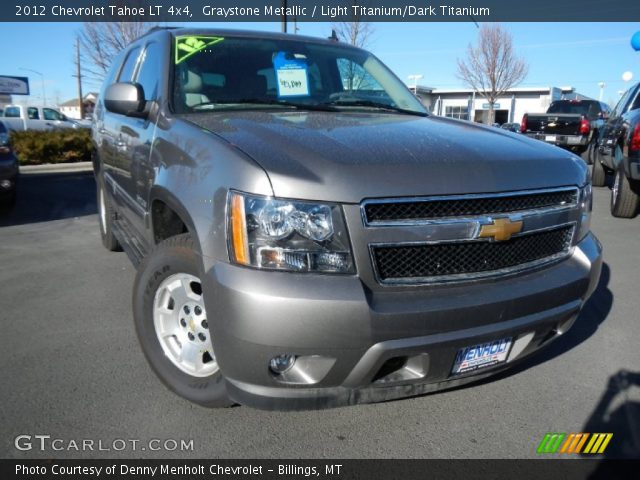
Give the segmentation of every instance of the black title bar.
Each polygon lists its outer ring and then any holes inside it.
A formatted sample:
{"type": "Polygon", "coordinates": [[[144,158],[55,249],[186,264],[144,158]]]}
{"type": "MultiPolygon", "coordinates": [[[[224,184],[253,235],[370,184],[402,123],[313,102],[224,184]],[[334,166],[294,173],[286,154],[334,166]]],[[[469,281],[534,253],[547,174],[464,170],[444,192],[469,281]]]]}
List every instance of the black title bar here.
{"type": "Polygon", "coordinates": [[[173,479],[211,480],[216,478],[266,480],[287,479],[292,480],[314,478],[337,480],[361,479],[365,480],[462,479],[468,480],[509,479],[527,480],[532,479],[603,479],[612,480],[637,478],[640,465],[640,460],[577,459],[573,460],[333,460],[174,460],[125,460],[121,459],[105,460],[14,460],[0,460],[0,476],[3,480],[16,479],[68,480],[105,479],[173,479]]]}
{"type": "Polygon", "coordinates": [[[162,22],[270,22],[281,21],[283,17],[300,22],[331,22],[356,20],[370,22],[443,22],[460,21],[493,22],[497,21],[570,22],[624,22],[640,20],[640,2],[636,0],[567,0],[560,2],[556,0],[462,0],[362,0],[355,2],[350,0],[141,0],[16,0],[0,2],[0,22],[76,22],[81,21],[102,22],[139,21],[162,22]]]}

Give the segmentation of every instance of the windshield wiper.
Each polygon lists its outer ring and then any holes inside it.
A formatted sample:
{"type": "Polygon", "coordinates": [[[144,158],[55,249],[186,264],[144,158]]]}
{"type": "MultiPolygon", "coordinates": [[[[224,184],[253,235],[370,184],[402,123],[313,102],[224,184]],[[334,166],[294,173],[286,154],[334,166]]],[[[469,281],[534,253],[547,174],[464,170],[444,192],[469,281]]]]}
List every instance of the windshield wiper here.
{"type": "Polygon", "coordinates": [[[293,102],[285,100],[249,98],[241,98],[243,99],[224,100],[201,103],[192,107],[195,110],[213,108],[218,105],[263,105],[289,107],[301,110],[318,111],[323,111],[330,112],[337,111],[337,109],[327,104],[310,104],[297,102],[293,102]]]}
{"type": "Polygon", "coordinates": [[[421,112],[402,108],[383,103],[367,100],[337,100],[321,104],[328,106],[364,107],[387,110],[407,114],[419,116],[428,116],[427,112],[421,112]]]}

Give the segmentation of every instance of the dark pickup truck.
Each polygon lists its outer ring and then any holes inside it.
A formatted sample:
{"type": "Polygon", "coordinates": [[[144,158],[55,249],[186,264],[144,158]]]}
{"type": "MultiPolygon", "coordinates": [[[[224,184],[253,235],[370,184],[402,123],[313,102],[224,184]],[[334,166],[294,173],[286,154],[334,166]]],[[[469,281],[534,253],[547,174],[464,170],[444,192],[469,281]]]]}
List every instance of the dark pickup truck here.
{"type": "Polygon", "coordinates": [[[611,200],[610,207],[612,215],[623,218],[632,218],[636,216],[640,207],[640,83],[630,88],[621,98],[603,128],[598,141],[598,150],[591,166],[593,186],[604,186],[606,182],[606,173],[613,173],[614,177],[611,190],[611,200]]]}
{"type": "Polygon", "coordinates": [[[522,119],[520,131],[530,137],[568,149],[580,154],[587,163],[592,163],[597,145],[598,134],[609,114],[609,107],[602,102],[594,100],[561,100],[552,102],[546,113],[534,114],[525,114],[522,119]]]}

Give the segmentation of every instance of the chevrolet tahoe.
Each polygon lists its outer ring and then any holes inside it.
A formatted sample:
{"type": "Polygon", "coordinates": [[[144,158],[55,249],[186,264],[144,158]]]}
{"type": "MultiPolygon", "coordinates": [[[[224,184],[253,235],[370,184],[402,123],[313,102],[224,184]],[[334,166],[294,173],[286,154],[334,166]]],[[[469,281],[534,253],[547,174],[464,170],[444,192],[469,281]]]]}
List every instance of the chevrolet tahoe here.
{"type": "Polygon", "coordinates": [[[602,260],[600,243],[590,231],[591,187],[586,164],[576,155],[508,131],[431,115],[405,85],[372,53],[333,40],[271,33],[223,30],[158,28],[140,38],[122,52],[107,75],[96,108],[92,134],[101,238],[108,251],[124,249],[137,267],[133,293],[133,319],[140,345],[152,369],[170,390],[197,404],[216,408],[238,403],[265,409],[313,409],[408,397],[472,382],[509,368],[569,330],[597,284],[602,260]]]}

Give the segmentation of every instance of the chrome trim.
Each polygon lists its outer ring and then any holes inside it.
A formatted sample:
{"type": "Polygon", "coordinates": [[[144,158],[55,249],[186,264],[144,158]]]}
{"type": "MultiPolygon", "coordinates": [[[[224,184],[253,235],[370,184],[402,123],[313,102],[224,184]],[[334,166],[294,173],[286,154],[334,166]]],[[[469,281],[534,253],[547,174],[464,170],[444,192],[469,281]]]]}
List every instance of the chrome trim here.
{"type": "Polygon", "coordinates": [[[513,216],[542,215],[549,212],[572,209],[579,205],[580,197],[580,189],[576,187],[561,187],[545,189],[524,190],[496,193],[428,196],[364,199],[359,206],[362,220],[365,227],[413,226],[476,222],[488,218],[500,218],[500,216],[513,216]],[[522,210],[517,210],[509,212],[490,213],[468,216],[453,216],[419,220],[389,220],[368,222],[365,207],[370,204],[393,203],[406,203],[440,201],[448,201],[521,196],[549,193],[570,192],[575,192],[575,202],[571,204],[522,210]]]}
{"type": "Polygon", "coordinates": [[[495,277],[506,276],[536,269],[558,262],[573,255],[575,248],[574,242],[577,230],[577,222],[574,221],[538,229],[521,232],[511,238],[515,238],[537,233],[568,227],[572,228],[567,250],[554,255],[533,261],[502,269],[481,272],[425,277],[405,277],[388,280],[382,280],[379,275],[377,263],[374,254],[374,248],[385,247],[400,247],[442,244],[492,242],[501,243],[488,238],[463,239],[448,241],[398,242],[368,244],[369,255],[375,279],[380,285],[387,286],[397,285],[410,286],[432,285],[432,284],[473,281],[495,277]]]}

